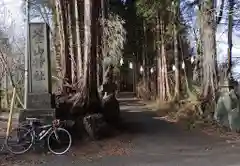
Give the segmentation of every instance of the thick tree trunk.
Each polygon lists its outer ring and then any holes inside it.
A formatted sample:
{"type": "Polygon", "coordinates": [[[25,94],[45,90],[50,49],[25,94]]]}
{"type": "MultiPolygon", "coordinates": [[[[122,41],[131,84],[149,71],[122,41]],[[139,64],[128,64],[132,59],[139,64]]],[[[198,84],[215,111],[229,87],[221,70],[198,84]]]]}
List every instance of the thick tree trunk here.
{"type": "Polygon", "coordinates": [[[157,61],[157,70],[158,68],[157,75],[157,88],[158,93],[157,93],[159,97],[159,100],[162,101],[162,80],[161,76],[162,70],[161,53],[160,40],[160,23],[159,16],[157,16],[156,19],[156,45],[157,61]]]}
{"type": "Polygon", "coordinates": [[[84,87],[87,89],[89,89],[89,70],[90,64],[89,59],[91,43],[91,10],[91,5],[90,0],[84,0],[84,67],[83,65],[84,73],[84,87]]]}
{"type": "MultiPolygon", "coordinates": [[[[167,101],[171,100],[171,96],[170,91],[168,78],[167,65],[166,56],[166,52],[164,51],[162,55],[162,59],[163,63],[162,62],[163,66],[164,78],[166,93],[166,100],[169,100],[167,101]]],[[[166,48],[162,47],[163,50],[166,50],[164,49],[166,48]]]]}
{"type": "MultiPolygon", "coordinates": [[[[71,56],[69,52],[69,45],[68,34],[67,19],[68,21],[67,3],[63,1],[58,1],[57,3],[57,7],[59,15],[58,19],[59,19],[60,24],[59,33],[61,37],[60,36],[61,48],[61,54],[62,58],[61,62],[63,66],[62,67],[63,78],[64,80],[63,85],[65,81],[66,82],[70,85],[72,81],[71,76],[71,56]]],[[[67,88],[62,89],[65,91],[68,91],[67,88]]]]}
{"type": "Polygon", "coordinates": [[[68,26],[69,24],[68,31],[69,48],[69,52],[71,57],[71,71],[72,77],[71,75],[72,80],[72,84],[76,84],[77,82],[77,60],[76,39],[76,23],[75,10],[74,6],[73,1],[69,1],[68,4],[68,9],[67,7],[68,13],[68,26]]]}
{"type": "Polygon", "coordinates": [[[229,0],[229,7],[228,22],[228,74],[229,84],[231,84],[232,78],[233,77],[232,74],[232,40],[233,24],[233,14],[234,10],[233,12],[234,8],[233,10],[234,4],[234,0],[229,0]]]}
{"type": "Polygon", "coordinates": [[[204,28],[200,31],[204,31],[202,39],[203,53],[203,67],[202,65],[203,71],[203,81],[202,83],[203,87],[202,96],[206,98],[210,95],[211,96],[215,97],[215,91],[217,87],[217,83],[216,62],[216,39],[215,41],[216,24],[214,10],[214,1],[209,0],[205,0],[202,4],[201,10],[202,16],[202,22],[203,26],[201,27],[204,28]]]}
{"type": "Polygon", "coordinates": [[[102,43],[103,43],[102,39],[103,33],[103,27],[104,29],[102,22],[103,24],[104,18],[104,2],[105,1],[101,0],[100,7],[99,5],[98,12],[98,20],[97,37],[98,35],[97,42],[97,83],[98,87],[102,84],[103,76],[103,69],[102,64],[103,56],[102,51],[103,53],[102,47],[102,43]]]}
{"type": "MultiPolygon", "coordinates": [[[[89,61],[91,66],[90,67],[90,74],[91,94],[92,92],[95,98],[98,91],[97,86],[97,62],[98,48],[97,50],[98,42],[98,36],[99,20],[100,4],[101,4],[99,0],[92,0],[91,20],[91,49],[90,59],[89,61]]],[[[97,95],[98,97],[98,94],[97,95]]]]}
{"type": "MultiPolygon", "coordinates": [[[[71,84],[72,81],[71,76],[71,57],[69,53],[69,45],[68,34],[69,36],[67,24],[68,22],[68,5],[66,2],[60,1],[56,1],[55,4],[56,16],[56,20],[57,24],[56,24],[58,32],[59,33],[55,36],[60,38],[55,39],[55,40],[59,39],[59,43],[56,43],[55,48],[57,64],[58,76],[59,78],[60,76],[61,84],[60,86],[62,87],[65,82],[71,84]],[[59,52],[59,55],[56,53],[59,52]],[[61,60],[61,64],[60,62],[61,60]]],[[[67,91],[67,88],[64,88],[63,91],[67,91]]]]}
{"type": "Polygon", "coordinates": [[[166,67],[167,67],[165,59],[166,50],[165,49],[165,45],[164,34],[165,30],[163,21],[162,21],[160,17],[160,30],[161,46],[161,78],[162,94],[162,101],[166,101],[167,100],[166,89],[166,74],[168,74],[164,72],[166,72],[166,67]]]}
{"type": "Polygon", "coordinates": [[[99,1],[95,0],[92,1],[92,5],[89,0],[85,0],[84,7],[85,8],[84,13],[85,19],[84,17],[85,31],[85,40],[84,61],[84,77],[85,79],[84,84],[86,92],[87,98],[87,104],[89,111],[100,111],[98,110],[94,110],[99,107],[100,103],[97,86],[97,72],[96,74],[97,68],[97,33],[96,35],[98,24],[98,15],[99,11],[97,10],[99,7],[99,1]]]}
{"type": "Polygon", "coordinates": [[[160,13],[157,18],[156,36],[157,40],[157,45],[156,43],[157,48],[158,66],[158,86],[158,90],[159,100],[162,101],[166,101],[166,100],[171,98],[170,95],[169,87],[168,83],[167,72],[166,57],[164,37],[165,27],[164,29],[164,24],[160,17],[160,13]]]}
{"type": "MultiPolygon", "coordinates": [[[[77,73],[77,78],[78,82],[82,79],[83,73],[83,61],[81,45],[82,37],[81,39],[80,29],[81,31],[80,25],[81,27],[80,21],[81,23],[80,16],[80,4],[79,0],[74,0],[74,5],[75,11],[74,9],[75,13],[76,22],[75,27],[76,25],[76,49],[77,51],[75,55],[78,57],[76,57],[77,73]]],[[[77,85],[80,86],[80,84],[77,85]]]]}
{"type": "Polygon", "coordinates": [[[176,4],[174,6],[174,10],[173,8],[174,12],[174,35],[173,33],[174,39],[174,53],[175,69],[176,67],[175,74],[175,94],[174,96],[175,100],[179,100],[180,94],[180,74],[179,67],[180,69],[179,61],[178,44],[178,26],[177,28],[179,13],[179,0],[177,0],[176,4]]]}
{"type": "Polygon", "coordinates": [[[148,87],[149,83],[148,82],[150,81],[149,78],[148,60],[147,55],[147,35],[146,24],[144,20],[143,21],[143,47],[142,54],[143,70],[144,68],[143,73],[143,84],[146,91],[147,92],[149,92],[149,85],[148,87]]]}
{"type": "Polygon", "coordinates": [[[54,42],[54,52],[56,59],[56,67],[57,77],[60,78],[59,82],[59,86],[61,87],[63,83],[61,78],[63,78],[62,68],[63,64],[62,63],[61,48],[62,44],[61,35],[60,30],[61,32],[61,27],[60,12],[59,5],[57,1],[54,1],[54,16],[53,14],[54,20],[54,30],[55,28],[53,40],[54,42]]]}
{"type": "Polygon", "coordinates": [[[84,1],[86,0],[80,0],[78,1],[79,3],[79,8],[78,8],[80,23],[79,21],[80,33],[80,37],[82,40],[80,41],[81,45],[81,48],[82,52],[81,50],[82,64],[82,73],[84,76],[84,62],[85,50],[84,52],[85,48],[85,20],[84,22],[85,17],[84,12],[85,12],[85,8],[84,1]]]}
{"type": "Polygon", "coordinates": [[[156,47],[158,60],[157,61],[158,72],[157,75],[157,83],[159,100],[162,101],[164,101],[171,100],[171,96],[170,91],[168,78],[167,67],[166,52],[164,35],[165,31],[166,31],[164,23],[161,17],[160,18],[160,13],[159,13],[156,20],[156,47]]]}

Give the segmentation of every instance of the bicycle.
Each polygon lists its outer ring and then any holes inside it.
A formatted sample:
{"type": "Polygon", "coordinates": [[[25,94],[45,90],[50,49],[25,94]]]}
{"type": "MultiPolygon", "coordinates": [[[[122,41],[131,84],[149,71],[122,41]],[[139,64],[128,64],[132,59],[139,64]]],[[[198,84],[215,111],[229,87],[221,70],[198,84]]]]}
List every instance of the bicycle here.
{"type": "Polygon", "coordinates": [[[61,155],[67,152],[70,148],[72,144],[72,138],[70,133],[65,129],[61,127],[62,122],[58,121],[60,120],[55,120],[50,124],[45,125],[41,123],[41,120],[36,118],[26,118],[26,120],[30,122],[25,124],[17,127],[12,130],[7,138],[6,143],[6,147],[11,153],[16,154],[22,154],[30,150],[33,145],[37,143],[36,142],[44,140],[47,141],[47,146],[50,151],[54,154],[59,155],[61,155]],[[54,146],[51,141],[56,140],[58,144],[59,143],[63,143],[60,140],[60,132],[63,132],[68,138],[67,147],[63,150],[59,152],[57,152],[54,146]],[[21,142],[23,145],[24,149],[20,151],[16,150],[16,151],[12,149],[15,144],[11,144],[11,139],[10,141],[11,135],[15,132],[13,131],[17,131],[17,140],[16,144],[21,146],[21,142]]]}

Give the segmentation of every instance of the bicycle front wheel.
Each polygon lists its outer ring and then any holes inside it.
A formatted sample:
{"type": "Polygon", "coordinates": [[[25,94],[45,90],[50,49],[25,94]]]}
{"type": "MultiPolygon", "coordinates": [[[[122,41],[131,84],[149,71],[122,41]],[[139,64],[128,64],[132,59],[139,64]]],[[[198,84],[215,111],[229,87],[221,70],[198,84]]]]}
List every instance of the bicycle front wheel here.
{"type": "Polygon", "coordinates": [[[12,130],[7,138],[6,143],[6,147],[11,153],[16,154],[22,154],[28,151],[31,147],[33,143],[34,139],[34,138],[31,131],[27,128],[23,127],[17,127],[12,130]]]}
{"type": "Polygon", "coordinates": [[[72,144],[72,139],[71,135],[66,129],[62,128],[58,128],[54,130],[49,134],[47,142],[48,142],[48,147],[50,151],[54,154],[59,155],[61,155],[67,152],[70,148],[72,144]]]}

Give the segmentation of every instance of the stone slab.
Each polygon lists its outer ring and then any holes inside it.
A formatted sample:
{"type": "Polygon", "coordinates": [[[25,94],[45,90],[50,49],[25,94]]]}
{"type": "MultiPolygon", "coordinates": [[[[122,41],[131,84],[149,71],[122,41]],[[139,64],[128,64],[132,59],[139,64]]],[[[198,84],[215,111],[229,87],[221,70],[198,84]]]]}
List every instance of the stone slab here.
{"type": "Polygon", "coordinates": [[[47,92],[51,93],[51,72],[50,53],[49,32],[49,28],[47,24],[43,23],[30,23],[29,25],[29,29],[30,35],[29,33],[30,47],[30,52],[29,57],[30,61],[29,76],[30,88],[29,92],[34,93],[38,93],[47,92]]]}
{"type": "Polygon", "coordinates": [[[18,121],[21,122],[25,121],[27,117],[37,118],[42,120],[47,123],[49,123],[53,120],[55,119],[55,109],[22,109],[24,110],[20,110],[18,121]]]}
{"type": "Polygon", "coordinates": [[[53,98],[51,94],[47,93],[29,93],[28,96],[28,103],[27,108],[32,109],[48,109],[53,108],[53,102],[52,98],[53,98]]]}

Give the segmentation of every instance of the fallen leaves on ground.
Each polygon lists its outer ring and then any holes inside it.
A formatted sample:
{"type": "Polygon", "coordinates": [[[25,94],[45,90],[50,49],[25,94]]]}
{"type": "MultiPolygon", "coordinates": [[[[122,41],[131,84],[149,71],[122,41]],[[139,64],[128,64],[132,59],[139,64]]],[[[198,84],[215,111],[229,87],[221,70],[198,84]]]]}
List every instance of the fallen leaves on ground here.
{"type": "Polygon", "coordinates": [[[0,166],[31,166],[45,163],[46,162],[44,158],[45,155],[43,154],[37,154],[27,153],[24,155],[15,155],[9,154],[0,156],[0,166]]]}
{"type": "Polygon", "coordinates": [[[130,155],[132,150],[131,138],[129,138],[129,136],[124,135],[126,136],[120,136],[113,138],[103,140],[94,142],[90,142],[83,144],[85,145],[80,145],[73,147],[72,151],[72,155],[74,156],[78,156],[79,158],[83,157],[84,158],[101,158],[105,156],[115,156],[130,155]]]}
{"type": "Polygon", "coordinates": [[[231,143],[233,143],[240,142],[240,134],[229,130],[216,124],[212,121],[207,119],[201,119],[199,115],[198,117],[199,111],[199,110],[195,108],[198,103],[191,102],[187,102],[183,104],[177,109],[175,108],[176,109],[171,108],[171,104],[170,103],[160,104],[157,102],[153,102],[151,103],[147,103],[147,108],[154,110],[155,110],[160,119],[170,122],[175,123],[179,126],[183,128],[187,128],[187,130],[191,130],[193,129],[198,130],[208,135],[221,138],[226,139],[226,142],[231,143]]]}
{"type": "MultiPolygon", "coordinates": [[[[66,153],[66,156],[80,160],[83,159],[90,161],[95,158],[101,158],[107,156],[123,156],[121,155],[129,156],[131,153],[133,147],[131,141],[131,136],[129,135],[124,135],[123,133],[123,135],[99,141],[89,142],[90,141],[79,140],[79,142],[75,145],[73,145],[68,153],[66,153]]],[[[28,166],[37,165],[45,163],[50,159],[55,156],[49,152],[49,153],[26,152],[28,153],[21,155],[10,155],[12,154],[4,155],[0,156],[0,166],[28,166]]]]}
{"type": "Polygon", "coordinates": [[[205,127],[201,128],[201,131],[207,134],[208,135],[214,136],[218,136],[222,138],[227,139],[227,142],[233,142],[240,141],[240,134],[235,132],[233,132],[227,129],[212,123],[211,125],[211,123],[207,125],[205,123],[205,127]]]}

